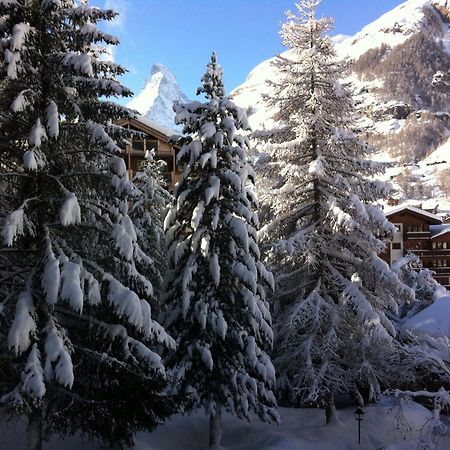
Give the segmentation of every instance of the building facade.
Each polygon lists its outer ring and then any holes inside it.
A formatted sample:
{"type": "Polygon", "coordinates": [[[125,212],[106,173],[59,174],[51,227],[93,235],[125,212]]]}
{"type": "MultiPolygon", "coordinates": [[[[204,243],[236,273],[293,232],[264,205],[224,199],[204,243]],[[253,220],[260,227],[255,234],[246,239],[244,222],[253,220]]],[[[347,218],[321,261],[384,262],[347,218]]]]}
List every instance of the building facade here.
{"type": "Polygon", "coordinates": [[[387,212],[386,216],[391,223],[395,225],[396,230],[391,241],[388,246],[386,252],[380,256],[390,265],[402,257],[409,252],[418,256],[423,266],[435,272],[435,279],[441,284],[450,290],[450,224],[446,223],[437,215],[415,207],[409,206],[400,206],[387,212]]]}
{"type": "Polygon", "coordinates": [[[171,190],[180,177],[182,172],[182,167],[176,163],[176,159],[179,149],[178,147],[170,143],[170,137],[176,133],[167,129],[152,121],[141,116],[130,119],[119,119],[116,124],[144,134],[142,136],[128,140],[123,156],[127,167],[130,180],[138,170],[140,165],[144,160],[147,151],[153,151],[155,160],[164,161],[163,174],[167,183],[167,187],[171,190]]]}

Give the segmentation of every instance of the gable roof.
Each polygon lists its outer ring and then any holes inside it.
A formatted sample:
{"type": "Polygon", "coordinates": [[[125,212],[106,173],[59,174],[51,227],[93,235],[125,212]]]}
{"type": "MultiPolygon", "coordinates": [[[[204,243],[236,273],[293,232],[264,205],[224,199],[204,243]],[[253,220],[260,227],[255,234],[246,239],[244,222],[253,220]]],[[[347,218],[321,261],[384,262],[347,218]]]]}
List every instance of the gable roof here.
{"type": "Polygon", "coordinates": [[[132,118],[119,119],[116,124],[123,126],[127,124],[132,125],[139,130],[152,135],[164,142],[168,143],[171,136],[176,135],[174,131],[168,129],[154,121],[147,118],[143,116],[137,114],[132,118]]]}
{"type": "Polygon", "coordinates": [[[426,219],[431,219],[434,224],[442,224],[442,219],[438,216],[434,214],[424,210],[408,205],[400,205],[388,210],[386,213],[386,217],[390,218],[389,217],[395,214],[403,212],[409,212],[415,215],[419,215],[428,218],[426,219]]]}

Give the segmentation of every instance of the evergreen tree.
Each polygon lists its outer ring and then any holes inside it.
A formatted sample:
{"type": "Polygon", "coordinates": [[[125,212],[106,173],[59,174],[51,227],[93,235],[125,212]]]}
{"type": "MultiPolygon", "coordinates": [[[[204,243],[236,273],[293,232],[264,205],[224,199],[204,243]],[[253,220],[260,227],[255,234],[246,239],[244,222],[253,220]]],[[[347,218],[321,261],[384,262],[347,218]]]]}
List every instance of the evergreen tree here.
{"type": "Polygon", "coordinates": [[[166,282],[168,289],[166,304],[167,314],[166,327],[177,340],[177,350],[168,355],[166,364],[178,379],[177,388],[180,393],[189,394],[192,408],[203,407],[211,419],[210,449],[220,445],[220,416],[222,408],[249,421],[254,413],[264,421],[278,421],[274,395],[275,373],[268,353],[272,344],[271,316],[263,287],[264,283],[272,284],[272,277],[261,262],[257,241],[258,216],[255,212],[256,200],[247,182],[253,177],[246,156],[248,140],[237,132],[248,129],[247,116],[225,96],[221,69],[213,53],[197,93],[206,95],[207,103],[195,102],[184,104],[175,104],[176,122],[183,125],[187,136],[180,138],[181,149],[178,158],[187,164],[181,180],[175,188],[173,201],[165,221],[168,243],[169,272],[166,282]]]}
{"type": "Polygon", "coordinates": [[[147,267],[145,271],[146,276],[151,282],[158,298],[161,298],[162,294],[163,277],[167,269],[166,241],[164,231],[164,219],[168,205],[172,199],[171,195],[164,187],[165,181],[162,173],[163,167],[166,163],[163,161],[156,161],[154,158],[154,151],[150,152],[148,150],[145,158],[132,181],[140,191],[139,195],[133,199],[133,204],[129,214],[135,225],[137,234],[141,247],[149,258],[147,267]]]}
{"type": "Polygon", "coordinates": [[[263,198],[270,218],[261,233],[270,245],[268,257],[276,278],[276,316],[274,360],[282,399],[290,404],[325,405],[327,422],[336,420],[333,393],[337,391],[353,391],[360,400],[363,387],[374,398],[389,381],[396,351],[396,330],[386,312],[397,313],[399,295],[412,295],[377,255],[384,249],[383,239],[388,237],[394,229],[374,202],[388,193],[388,186],[372,178],[383,168],[380,164],[364,159],[371,149],[354,133],[355,113],[350,93],[339,81],[345,67],[336,60],[332,43],[326,34],[332,27],[332,19],[314,17],[319,0],[304,0],[297,3],[297,14],[289,12],[281,31],[282,42],[290,51],[276,58],[275,65],[282,77],[278,83],[273,82],[274,97],[267,99],[269,106],[278,108],[279,128],[263,133],[270,145],[264,171],[274,182],[263,198]]]}
{"type": "Polygon", "coordinates": [[[157,307],[152,285],[143,271],[151,262],[140,247],[134,226],[128,214],[129,198],[138,191],[128,180],[119,145],[127,131],[112,124],[115,119],[128,116],[128,111],[108,99],[132,94],[115,79],[125,71],[122,67],[104,59],[104,46],[118,44],[117,39],[99,30],[96,22],[113,19],[115,12],[91,7],[83,0],[1,0],[0,5],[0,130],[1,154],[0,175],[2,194],[0,210],[1,347],[2,357],[0,365],[2,402],[29,416],[29,448],[40,449],[42,431],[68,433],[79,430],[107,441],[131,443],[134,430],[153,428],[173,410],[173,401],[163,394],[167,382],[164,368],[159,356],[152,348],[161,345],[173,348],[175,343],[152,317],[152,308],[157,307]]]}

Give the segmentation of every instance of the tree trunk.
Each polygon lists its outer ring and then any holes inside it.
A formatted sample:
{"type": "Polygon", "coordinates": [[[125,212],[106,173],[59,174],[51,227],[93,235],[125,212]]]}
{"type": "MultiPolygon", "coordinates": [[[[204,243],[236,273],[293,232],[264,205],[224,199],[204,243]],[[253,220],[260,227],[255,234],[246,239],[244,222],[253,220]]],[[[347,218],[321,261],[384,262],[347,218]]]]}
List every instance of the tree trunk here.
{"type": "Polygon", "coordinates": [[[39,409],[33,409],[28,416],[27,437],[27,450],[42,450],[42,409],[38,408],[39,409]]]}
{"type": "Polygon", "coordinates": [[[215,414],[211,414],[210,419],[210,429],[209,450],[220,450],[220,445],[222,433],[221,424],[221,404],[216,402],[216,409],[215,414]]]}
{"type": "Polygon", "coordinates": [[[334,395],[332,391],[330,391],[327,398],[325,408],[326,420],[326,424],[329,424],[338,423],[337,411],[336,408],[335,404],[334,395]]]}

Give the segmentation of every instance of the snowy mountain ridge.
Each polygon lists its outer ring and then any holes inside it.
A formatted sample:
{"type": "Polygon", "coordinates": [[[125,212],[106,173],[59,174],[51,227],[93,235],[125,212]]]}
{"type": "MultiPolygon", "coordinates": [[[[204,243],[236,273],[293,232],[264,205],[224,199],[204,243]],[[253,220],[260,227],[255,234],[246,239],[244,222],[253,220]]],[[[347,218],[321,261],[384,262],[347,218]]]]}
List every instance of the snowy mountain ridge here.
{"type": "Polygon", "coordinates": [[[379,18],[364,27],[357,33],[353,36],[349,36],[345,39],[335,39],[335,47],[339,58],[343,59],[348,57],[352,59],[356,59],[370,49],[378,47],[384,43],[392,47],[402,44],[406,39],[419,30],[426,30],[430,27],[424,19],[423,7],[447,7],[447,0],[408,0],[383,15],[379,18]]]}
{"type": "Polygon", "coordinates": [[[127,105],[128,108],[136,110],[143,116],[155,122],[172,131],[179,132],[181,128],[176,126],[174,122],[175,114],[172,106],[174,101],[186,102],[190,99],[182,92],[174,75],[167,67],[162,64],[153,64],[150,77],[144,84],[144,86],[140,93],[133,98],[127,105]]]}

